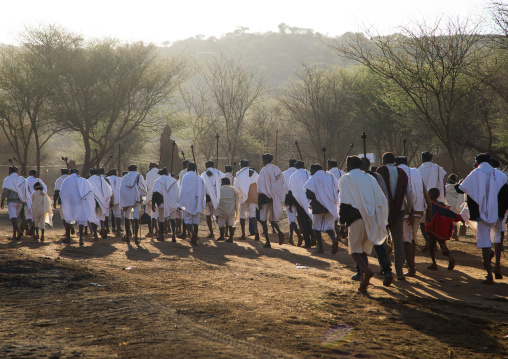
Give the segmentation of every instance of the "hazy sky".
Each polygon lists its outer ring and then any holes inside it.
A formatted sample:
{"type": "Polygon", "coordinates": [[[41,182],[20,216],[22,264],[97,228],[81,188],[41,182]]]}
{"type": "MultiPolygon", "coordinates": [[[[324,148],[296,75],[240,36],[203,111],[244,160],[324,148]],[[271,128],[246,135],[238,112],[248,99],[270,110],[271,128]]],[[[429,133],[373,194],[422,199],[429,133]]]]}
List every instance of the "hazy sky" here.
{"type": "Polygon", "coordinates": [[[150,0],[87,0],[83,1],[63,0],[1,0],[0,11],[0,43],[15,43],[17,34],[26,25],[49,24],[58,24],[69,30],[90,37],[102,37],[109,36],[128,41],[141,41],[159,44],[165,41],[171,42],[188,38],[200,34],[219,37],[241,26],[250,28],[249,32],[278,31],[277,25],[283,22],[290,26],[309,28],[331,36],[340,35],[349,31],[357,31],[366,24],[382,32],[391,32],[396,30],[397,26],[408,24],[412,21],[425,19],[434,20],[442,16],[476,17],[485,16],[489,0],[387,0],[383,1],[377,0],[312,0],[308,1],[292,0],[168,0],[164,1],[150,0]]]}

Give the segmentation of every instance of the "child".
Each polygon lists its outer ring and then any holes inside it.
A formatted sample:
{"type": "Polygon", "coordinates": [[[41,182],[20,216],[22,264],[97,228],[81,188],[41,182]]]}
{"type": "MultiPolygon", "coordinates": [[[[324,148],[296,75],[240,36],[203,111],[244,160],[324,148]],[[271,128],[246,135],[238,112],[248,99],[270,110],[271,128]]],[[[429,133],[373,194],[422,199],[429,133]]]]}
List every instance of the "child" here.
{"type": "Polygon", "coordinates": [[[47,193],[43,191],[43,185],[39,182],[34,183],[34,191],[32,194],[32,210],[35,227],[36,232],[35,239],[39,239],[39,227],[41,233],[40,237],[40,241],[44,242],[45,223],[52,225],[52,202],[50,198],[47,193]]]}
{"type": "Polygon", "coordinates": [[[432,218],[426,222],[425,227],[429,240],[429,252],[433,263],[427,268],[431,270],[436,270],[438,269],[435,258],[435,252],[436,242],[440,244],[441,251],[444,256],[447,256],[449,261],[448,270],[453,270],[455,264],[455,260],[446,245],[446,241],[450,239],[453,233],[454,223],[460,221],[464,222],[460,214],[456,213],[451,210],[444,203],[436,201],[441,193],[438,188],[430,188],[428,193],[432,203],[432,218]]]}
{"type": "Polygon", "coordinates": [[[235,228],[233,227],[238,210],[237,205],[238,199],[238,195],[234,187],[230,185],[231,183],[229,178],[226,177],[221,179],[220,197],[219,202],[217,208],[217,216],[218,214],[217,222],[219,226],[220,230],[220,237],[216,240],[220,241],[225,239],[224,237],[225,231],[224,226],[228,226],[229,232],[229,238],[226,242],[233,242],[233,236],[235,228]]]}

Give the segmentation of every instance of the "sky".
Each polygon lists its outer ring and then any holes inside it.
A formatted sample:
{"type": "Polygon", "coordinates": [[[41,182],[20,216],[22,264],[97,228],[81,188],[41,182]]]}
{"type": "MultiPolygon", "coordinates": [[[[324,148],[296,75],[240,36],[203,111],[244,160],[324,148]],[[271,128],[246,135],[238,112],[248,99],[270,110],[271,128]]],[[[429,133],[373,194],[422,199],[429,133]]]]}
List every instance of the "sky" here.
{"type": "Polygon", "coordinates": [[[219,37],[240,27],[247,27],[249,32],[278,31],[278,25],[283,22],[292,27],[311,28],[318,32],[332,36],[339,36],[346,32],[357,32],[366,27],[370,27],[381,33],[394,33],[398,27],[425,20],[432,22],[442,17],[463,18],[467,17],[476,19],[488,16],[489,0],[423,0],[419,1],[409,0],[347,0],[310,0],[306,1],[294,0],[290,1],[284,0],[158,0],[88,0],[84,1],[68,0],[1,0],[0,11],[0,43],[16,44],[19,33],[27,26],[57,24],[72,32],[80,34],[88,38],[112,37],[129,42],[141,41],[160,45],[166,42],[170,43],[199,35],[219,37]]]}

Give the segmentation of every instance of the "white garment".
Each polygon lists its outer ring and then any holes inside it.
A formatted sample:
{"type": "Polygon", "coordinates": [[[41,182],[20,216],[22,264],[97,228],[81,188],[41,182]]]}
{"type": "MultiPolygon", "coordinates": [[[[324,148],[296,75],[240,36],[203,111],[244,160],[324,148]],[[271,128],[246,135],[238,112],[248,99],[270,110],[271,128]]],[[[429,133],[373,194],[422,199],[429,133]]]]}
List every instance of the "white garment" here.
{"type": "Polygon", "coordinates": [[[110,186],[105,179],[97,175],[93,175],[87,180],[92,186],[94,194],[95,199],[99,205],[102,213],[105,216],[109,216],[110,204],[110,200],[112,196],[112,190],[110,186]]]}
{"type": "Polygon", "coordinates": [[[178,181],[178,185],[181,190],[181,186],[182,184],[183,178],[187,172],[187,169],[183,169],[179,174],[178,179],[179,177],[178,181]]]}
{"type": "Polygon", "coordinates": [[[287,184],[289,184],[290,177],[298,170],[294,167],[289,167],[288,170],[287,170],[283,172],[284,178],[287,184]]]}
{"type": "Polygon", "coordinates": [[[424,192],[423,181],[419,170],[415,168],[411,168],[406,165],[402,164],[398,166],[398,167],[404,170],[408,177],[408,182],[411,187],[411,191],[413,202],[413,210],[416,212],[424,212],[427,206],[426,204],[424,192]]]}
{"type": "Polygon", "coordinates": [[[47,192],[47,187],[44,183],[40,178],[36,178],[32,176],[29,176],[27,179],[27,184],[29,193],[32,194],[34,190],[34,188],[33,187],[36,182],[40,182],[42,184],[44,193],[45,192],[47,192]]]}
{"type": "Polygon", "coordinates": [[[170,218],[172,212],[176,211],[178,209],[178,205],[179,189],[177,181],[174,178],[167,175],[161,175],[154,183],[152,192],[156,192],[160,193],[163,197],[163,203],[157,208],[163,208],[164,217],[159,219],[160,222],[170,218]]]}
{"type": "Polygon", "coordinates": [[[300,206],[305,210],[307,214],[308,214],[310,218],[312,214],[309,207],[309,201],[306,195],[305,191],[304,186],[311,176],[309,171],[303,168],[301,168],[294,172],[291,176],[288,183],[288,190],[291,191],[293,196],[300,206]]]}
{"type": "Polygon", "coordinates": [[[112,194],[111,203],[115,206],[119,204],[120,202],[120,190],[121,178],[117,176],[113,175],[108,177],[107,178],[109,182],[109,183],[112,190],[112,194]]]}
{"type": "Polygon", "coordinates": [[[63,182],[68,176],[69,175],[65,174],[61,176],[56,180],[54,190],[60,190],[63,182]]]}
{"type": "Polygon", "coordinates": [[[465,200],[465,195],[463,194],[459,194],[455,189],[455,185],[453,184],[449,184],[449,183],[445,185],[446,191],[445,201],[444,203],[452,209],[455,213],[460,213],[461,211],[462,206],[465,200]]]}
{"type": "Polygon", "coordinates": [[[231,172],[226,172],[225,171],[224,176],[230,180],[230,185],[233,186],[234,184],[234,178],[231,172]]]}
{"type": "Polygon", "coordinates": [[[288,189],[284,176],[280,169],[276,166],[270,163],[269,163],[263,167],[259,174],[257,185],[257,192],[265,195],[269,198],[273,198],[273,216],[275,221],[278,221],[283,212],[282,206],[282,202],[284,202],[288,189]]]}
{"type": "Polygon", "coordinates": [[[469,196],[479,205],[480,219],[489,224],[494,224],[499,220],[498,207],[498,194],[500,190],[507,182],[507,178],[504,173],[494,168],[487,162],[483,162],[467,176],[459,186],[459,188],[469,196]]]}
{"type": "Polygon", "coordinates": [[[440,166],[429,161],[422,164],[418,169],[420,173],[426,188],[428,190],[432,188],[436,188],[440,190],[440,195],[437,200],[444,203],[445,193],[444,178],[447,172],[440,166]]]}
{"type": "Polygon", "coordinates": [[[68,176],[63,182],[60,192],[60,196],[62,203],[62,210],[64,214],[65,221],[68,223],[83,222],[91,222],[100,225],[100,222],[95,213],[95,200],[92,185],[85,179],[74,173],[68,176]]]}
{"type": "Polygon", "coordinates": [[[333,174],[319,170],[304,184],[304,188],[314,193],[318,202],[325,207],[335,220],[338,220],[339,183],[333,174]]]}
{"type": "Polygon", "coordinates": [[[12,173],[4,179],[3,183],[2,188],[6,188],[12,191],[17,193],[20,200],[25,203],[28,201],[27,183],[24,177],[20,176],[16,173],[12,173]]]}
{"type": "Polygon", "coordinates": [[[339,182],[340,178],[346,174],[347,173],[341,170],[337,167],[332,167],[328,172],[332,174],[339,182]]]}
{"type": "Polygon", "coordinates": [[[236,179],[234,185],[235,189],[237,190],[238,196],[238,201],[240,205],[247,201],[248,197],[249,189],[252,184],[257,182],[259,176],[256,171],[249,177],[250,168],[244,167],[238,171],[236,175],[236,179]]]}
{"type": "Polygon", "coordinates": [[[217,169],[213,168],[207,168],[201,175],[205,185],[206,191],[211,200],[211,202],[214,208],[217,208],[220,198],[221,178],[224,178],[225,176],[222,172],[217,169]],[[207,174],[209,173],[213,174],[210,176],[207,174]]]}
{"type": "Polygon", "coordinates": [[[131,171],[122,178],[120,186],[120,205],[122,208],[134,206],[137,203],[142,203],[144,198],[147,194],[148,189],[145,181],[142,175],[135,171],[131,171]]]}
{"type": "Polygon", "coordinates": [[[183,210],[189,215],[193,216],[201,212],[205,208],[206,204],[206,191],[204,182],[202,178],[197,175],[195,171],[189,171],[183,178],[178,203],[179,201],[179,207],[183,210]]]}
{"type": "Polygon", "coordinates": [[[370,241],[376,245],[382,244],[385,240],[387,236],[387,228],[389,209],[387,200],[375,178],[358,169],[354,169],[344,176],[342,178],[339,185],[340,189],[339,198],[340,203],[348,204],[357,209],[360,213],[364,223],[367,236],[370,241]]]}
{"type": "Polygon", "coordinates": [[[153,168],[148,172],[147,172],[146,176],[147,194],[145,199],[143,203],[145,205],[149,203],[152,199],[152,191],[155,181],[161,176],[158,174],[159,170],[158,168],[153,168]]]}

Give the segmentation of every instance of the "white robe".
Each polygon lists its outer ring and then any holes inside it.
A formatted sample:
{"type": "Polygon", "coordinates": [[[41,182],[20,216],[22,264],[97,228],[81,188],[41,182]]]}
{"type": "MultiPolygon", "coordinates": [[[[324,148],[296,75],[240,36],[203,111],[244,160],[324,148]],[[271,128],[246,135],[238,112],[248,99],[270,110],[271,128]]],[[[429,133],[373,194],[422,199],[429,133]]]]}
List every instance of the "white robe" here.
{"type": "Polygon", "coordinates": [[[311,176],[309,171],[305,169],[301,168],[294,172],[291,176],[289,180],[288,187],[288,191],[291,191],[293,196],[298,203],[306,212],[310,217],[312,214],[309,207],[309,201],[306,195],[305,191],[304,186],[311,176]]]}
{"type": "Polygon", "coordinates": [[[419,170],[415,168],[411,168],[406,165],[401,164],[398,167],[404,170],[408,177],[408,181],[411,187],[411,191],[413,203],[413,210],[417,212],[424,212],[427,206],[426,204],[424,192],[423,181],[419,170]]]}
{"type": "Polygon", "coordinates": [[[56,180],[54,190],[60,190],[63,182],[68,176],[69,175],[65,174],[61,176],[56,180]]]}
{"type": "Polygon", "coordinates": [[[131,171],[122,178],[120,186],[120,207],[122,208],[134,206],[138,203],[142,203],[144,198],[147,194],[147,188],[146,183],[142,175],[135,171],[131,171]]]}
{"type": "MultiPolygon", "coordinates": [[[[32,204],[33,216],[34,220],[38,220],[41,216],[44,220],[44,223],[48,224],[53,226],[53,220],[52,222],[53,213],[51,205],[52,201],[46,192],[34,191],[32,194],[32,204]]],[[[35,222],[36,226],[39,226],[40,222],[35,222]]]]}
{"type": "Polygon", "coordinates": [[[179,202],[178,207],[192,215],[195,215],[199,213],[205,208],[206,204],[206,191],[204,181],[197,173],[193,171],[189,171],[183,178],[178,201],[179,202]]]}
{"type": "Polygon", "coordinates": [[[226,176],[219,170],[214,168],[207,168],[201,175],[205,185],[206,190],[206,194],[210,197],[212,205],[216,209],[218,205],[220,198],[221,179],[226,176]],[[211,172],[213,176],[208,176],[207,172],[211,172]]]}
{"type": "Polygon", "coordinates": [[[233,186],[234,184],[234,177],[231,172],[225,172],[224,175],[226,178],[230,179],[230,185],[233,186]]]}
{"type": "Polygon", "coordinates": [[[287,170],[283,172],[284,178],[287,184],[289,184],[290,177],[298,170],[294,167],[291,167],[287,170]]]}
{"type": "Polygon", "coordinates": [[[444,179],[446,172],[442,167],[429,161],[422,164],[418,169],[425,185],[426,189],[436,188],[440,190],[440,195],[437,200],[444,203],[445,196],[445,192],[444,179]]]}
{"type": "Polygon", "coordinates": [[[259,174],[257,185],[257,192],[265,195],[269,198],[273,198],[273,212],[276,222],[282,214],[282,204],[288,191],[286,182],[283,174],[279,168],[273,164],[269,163],[262,168],[259,174]]]}
{"type": "Polygon", "coordinates": [[[233,187],[237,190],[239,204],[242,204],[246,202],[248,198],[249,189],[252,184],[257,182],[259,175],[255,172],[249,177],[250,168],[244,167],[238,171],[236,175],[236,179],[233,187]]]}
{"type": "Polygon", "coordinates": [[[47,187],[44,183],[40,178],[34,178],[33,176],[29,176],[27,179],[27,182],[28,190],[30,194],[33,193],[34,189],[33,187],[36,182],[40,182],[42,184],[44,193],[45,192],[47,192],[47,187]]]}
{"type": "Polygon", "coordinates": [[[328,172],[332,174],[339,182],[340,178],[346,174],[347,173],[341,170],[337,167],[332,167],[328,172]]]}
{"type": "Polygon", "coordinates": [[[187,169],[183,169],[179,174],[178,185],[180,189],[182,184],[183,178],[187,172],[187,169]]]}
{"type": "Polygon", "coordinates": [[[160,193],[163,197],[163,202],[158,208],[164,208],[164,218],[159,218],[159,222],[170,218],[172,212],[176,211],[178,209],[179,189],[178,182],[174,178],[167,175],[162,175],[155,181],[152,189],[152,193],[156,192],[160,193]]]}
{"type": "Polygon", "coordinates": [[[110,186],[105,179],[97,175],[93,175],[87,180],[92,186],[94,193],[95,199],[99,205],[104,216],[109,216],[110,202],[112,195],[112,190],[110,186]]]}
{"type": "Polygon", "coordinates": [[[85,179],[75,174],[71,174],[63,182],[60,192],[60,196],[62,203],[61,208],[66,222],[71,223],[88,221],[100,225],[100,222],[95,213],[95,199],[92,185],[85,179]]]}
{"type": "Polygon", "coordinates": [[[147,194],[145,199],[143,203],[145,205],[149,203],[152,199],[152,191],[155,181],[161,176],[158,174],[159,170],[158,168],[153,168],[148,172],[147,172],[146,176],[147,194]]]}
{"type": "Polygon", "coordinates": [[[2,188],[6,188],[12,191],[17,193],[20,200],[25,203],[28,201],[28,196],[29,196],[27,188],[27,183],[24,177],[20,176],[16,173],[12,173],[4,179],[3,183],[2,188]]]}
{"type": "Polygon", "coordinates": [[[118,205],[120,201],[120,190],[121,178],[117,176],[113,175],[107,177],[109,183],[112,190],[112,197],[110,201],[112,205],[118,205]]]}
{"type": "Polygon", "coordinates": [[[446,184],[445,188],[446,188],[445,204],[451,208],[454,212],[459,213],[462,211],[463,205],[465,201],[465,195],[463,194],[459,194],[455,189],[455,184],[446,184]]]}
{"type": "Polygon", "coordinates": [[[499,220],[498,207],[498,194],[502,186],[507,183],[507,178],[504,173],[494,168],[487,162],[483,162],[467,176],[459,186],[459,188],[469,196],[474,201],[479,205],[480,219],[488,224],[494,225],[499,220]]]}
{"type": "Polygon", "coordinates": [[[334,218],[336,221],[338,218],[338,190],[339,186],[337,180],[333,174],[319,170],[304,184],[303,188],[308,190],[314,193],[318,202],[325,207],[334,218]]]}
{"type": "Polygon", "coordinates": [[[387,228],[389,209],[387,200],[375,178],[364,172],[359,169],[355,169],[343,176],[339,184],[339,203],[348,204],[357,209],[360,213],[364,222],[367,236],[370,241],[376,245],[383,244],[387,236],[387,228]]]}

